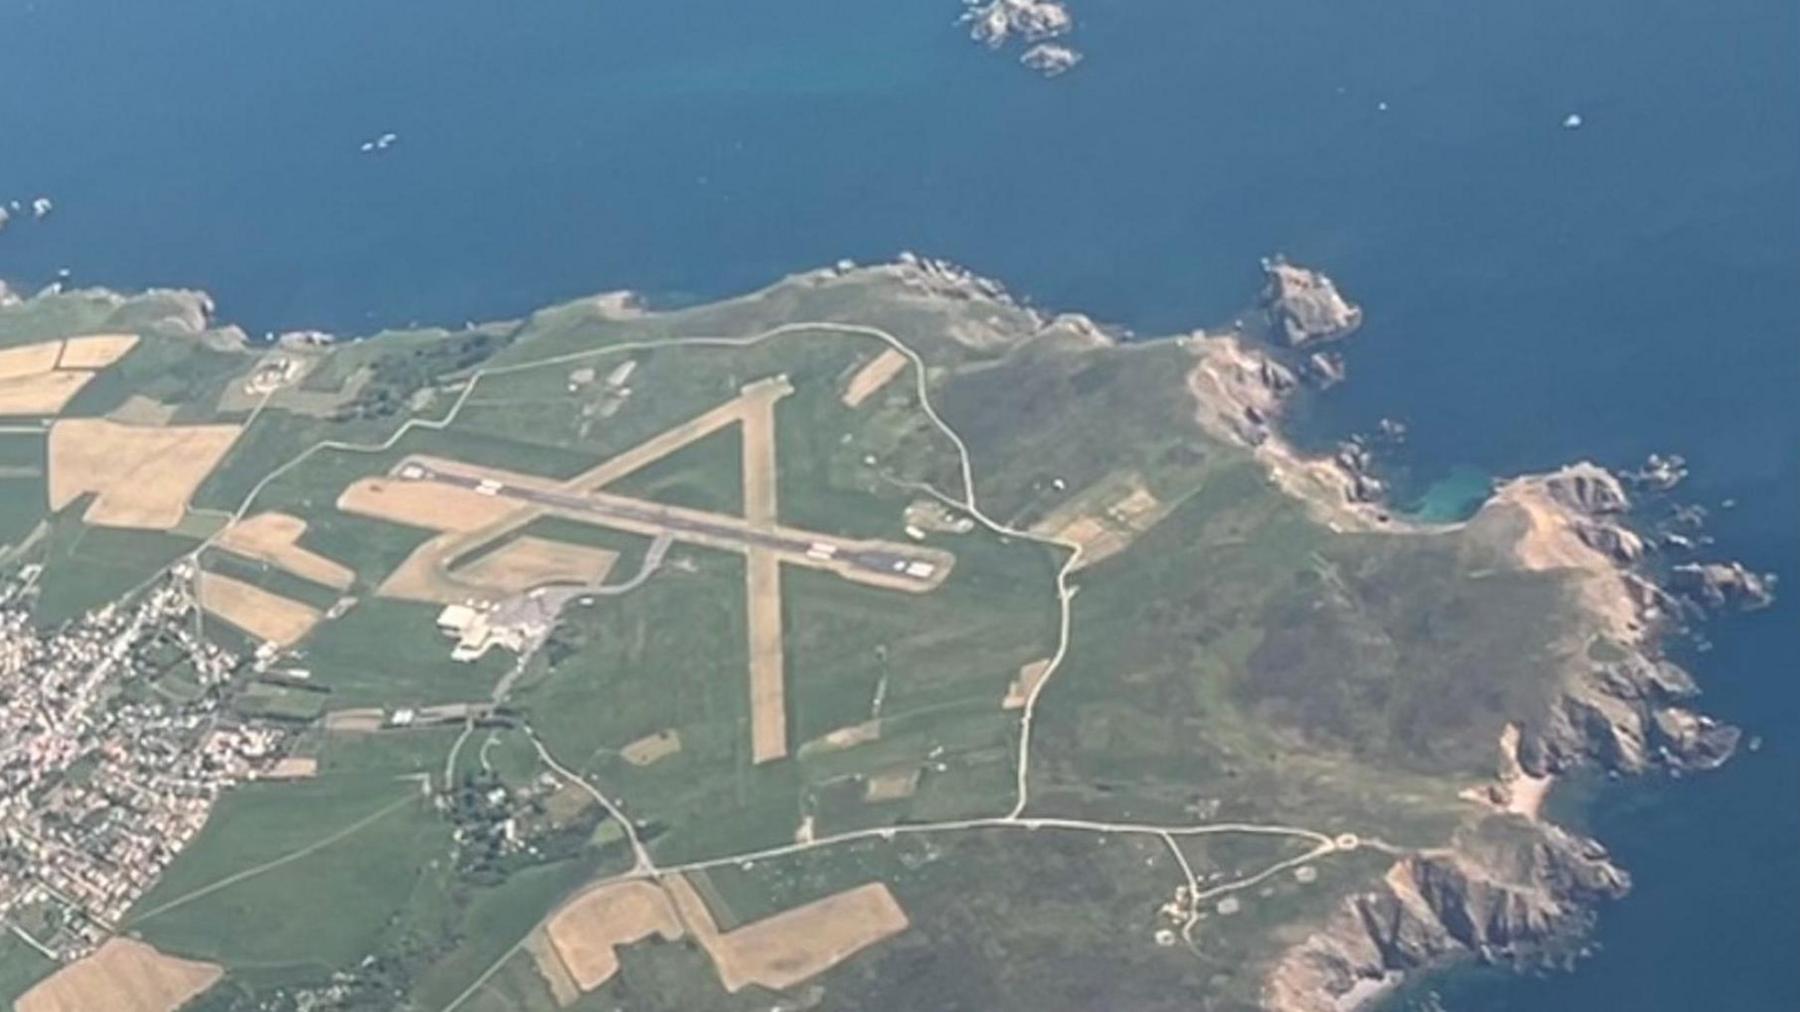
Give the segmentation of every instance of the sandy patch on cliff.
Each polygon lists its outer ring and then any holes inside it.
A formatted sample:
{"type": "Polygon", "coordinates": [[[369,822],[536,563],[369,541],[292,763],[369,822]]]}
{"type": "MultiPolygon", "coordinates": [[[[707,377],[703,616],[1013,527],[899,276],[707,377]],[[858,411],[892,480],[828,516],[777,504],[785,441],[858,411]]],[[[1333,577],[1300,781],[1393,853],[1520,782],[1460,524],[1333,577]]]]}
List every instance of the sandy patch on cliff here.
{"type": "Polygon", "coordinates": [[[553,915],[544,928],[550,943],[579,990],[589,991],[608,981],[619,969],[616,947],[635,943],[654,934],[671,941],[683,937],[682,925],[663,890],[650,882],[634,881],[603,885],[577,896],[553,915]]]}
{"type": "Polygon", "coordinates": [[[200,606],[208,613],[255,637],[287,647],[304,637],[321,618],[321,612],[309,606],[236,579],[213,573],[201,572],[197,580],[197,595],[200,606]]]}
{"type": "Polygon", "coordinates": [[[124,425],[103,418],[60,419],[51,426],[49,441],[49,508],[59,510],[83,494],[97,493],[82,518],[92,525],[168,531],[180,523],[193,492],[218,464],[241,431],[239,426],[226,424],[148,427],[124,425]]]}
{"type": "Polygon", "coordinates": [[[348,589],[354,581],[354,571],[332,559],[299,546],[298,542],[307,528],[307,521],[278,511],[255,515],[232,525],[219,534],[214,542],[215,546],[245,558],[269,564],[312,582],[340,590],[348,589]]]}
{"type": "Polygon", "coordinates": [[[1606,554],[1590,546],[1579,535],[1585,516],[1554,499],[1542,481],[1528,476],[1502,485],[1483,510],[1509,509],[1522,520],[1522,530],[1512,547],[1512,556],[1519,567],[1528,571],[1569,573],[1575,580],[1576,592],[1583,611],[1597,621],[1609,636],[1622,643],[1641,643],[1646,632],[1637,603],[1621,568],[1606,554]]]}
{"type": "Polygon", "coordinates": [[[66,966],[33,987],[13,1003],[16,1012],[172,1012],[212,986],[224,973],[218,965],[168,956],[145,944],[129,938],[114,937],[88,956],[66,966]]]}

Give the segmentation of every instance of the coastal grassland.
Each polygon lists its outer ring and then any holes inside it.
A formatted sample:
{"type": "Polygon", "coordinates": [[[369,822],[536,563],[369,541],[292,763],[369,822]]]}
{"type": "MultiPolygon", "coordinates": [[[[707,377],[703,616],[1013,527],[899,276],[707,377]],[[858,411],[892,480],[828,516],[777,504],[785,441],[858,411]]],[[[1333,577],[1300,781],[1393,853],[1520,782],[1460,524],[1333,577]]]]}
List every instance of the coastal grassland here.
{"type": "MultiPolygon", "coordinates": [[[[1393,856],[1366,849],[1351,853],[1339,853],[1275,874],[1253,886],[1228,894],[1234,902],[1221,905],[1225,896],[1204,901],[1194,933],[1193,955],[1212,986],[1209,996],[1225,1007],[1253,1008],[1271,966],[1310,929],[1306,926],[1320,924],[1338,908],[1347,896],[1366,890],[1390,868],[1393,856]]],[[[1229,840],[1262,851],[1262,868],[1305,848],[1297,844],[1273,845],[1267,840],[1225,837],[1214,842],[1229,840]]],[[[1242,867],[1256,869],[1256,861],[1245,861],[1242,867]]],[[[1196,864],[1195,871],[1205,879],[1204,867],[1196,864]]],[[[1202,889],[1217,885],[1202,881],[1202,889]]],[[[1186,845],[1192,861],[1192,845],[1186,845]]]]}
{"type": "Polygon", "coordinates": [[[919,272],[913,269],[878,268],[840,273],[820,271],[788,278],[765,289],[736,298],[688,308],[623,317],[601,310],[593,299],[576,300],[539,311],[525,321],[514,344],[495,358],[496,364],[593,349],[616,343],[696,336],[744,337],[797,321],[846,323],[881,327],[932,361],[966,359],[1034,331],[1037,325],[1030,311],[982,296],[955,298],[921,296],[919,272]]]}
{"type": "Polygon", "coordinates": [[[795,701],[795,739],[806,741],[877,715],[892,720],[912,712],[970,703],[995,712],[1019,665],[1054,652],[1059,611],[1055,596],[1055,575],[1062,553],[1025,541],[978,533],[934,537],[926,543],[954,552],[957,560],[946,582],[929,592],[909,593],[856,584],[826,572],[789,566],[783,572],[790,695],[795,701]],[[869,709],[880,683],[887,682],[879,715],[869,709]]]}
{"type": "Polygon", "coordinates": [[[1030,525],[1059,504],[1112,473],[1127,471],[1144,474],[1150,492],[1166,503],[1190,493],[1211,467],[1242,453],[1207,440],[1193,422],[1193,401],[1178,378],[1191,368],[1191,355],[1174,340],[1078,349],[1031,341],[997,363],[954,373],[933,394],[941,416],[963,437],[972,458],[980,500],[991,517],[1020,526],[1030,525]]]}
{"type": "Polygon", "coordinates": [[[45,435],[41,432],[0,432],[0,545],[14,546],[26,539],[47,514],[47,471],[45,435]]]}
{"type": "Polygon", "coordinates": [[[191,425],[238,419],[242,417],[223,418],[215,406],[228,386],[239,381],[255,359],[250,353],[239,349],[226,350],[207,345],[188,335],[169,336],[148,333],[130,353],[100,372],[77,393],[61,413],[66,417],[99,416],[115,410],[133,395],[176,406],[168,424],[191,425]]]}
{"type": "Polygon", "coordinates": [[[301,384],[300,395],[335,394],[338,402],[331,410],[331,418],[400,418],[411,412],[430,410],[447,390],[510,343],[514,328],[510,323],[500,322],[453,331],[437,328],[385,331],[368,340],[335,347],[301,384]]]}
{"type": "Polygon", "coordinates": [[[166,332],[175,329],[174,321],[190,322],[195,304],[192,294],[165,290],[154,290],[123,298],[96,289],[54,293],[44,293],[10,306],[0,306],[0,347],[10,347],[75,336],[102,333],[166,332]]]}
{"type": "Polygon", "coordinates": [[[199,542],[167,532],[117,529],[89,526],[79,519],[88,501],[84,496],[53,518],[47,537],[27,554],[46,566],[38,582],[39,596],[33,610],[33,621],[41,626],[52,626],[117,599],[150,580],[199,542]]]}
{"type": "MultiPolygon", "coordinates": [[[[797,332],[751,348],[675,347],[622,353],[483,377],[449,432],[483,432],[523,442],[548,444],[606,459],[735,398],[745,383],[784,374],[795,392],[776,404],[778,470],[784,522],[834,533],[897,535],[899,506],[874,502],[872,491],[895,499],[899,492],[881,483],[860,459],[875,453],[886,471],[908,478],[955,476],[953,448],[911,403],[911,389],[895,388],[859,411],[844,407],[837,394],[845,376],[879,344],[872,339],[824,332],[797,332]],[[633,393],[622,401],[603,381],[608,372],[629,359],[637,364],[626,384],[633,393]],[[569,378],[587,368],[600,378],[577,384],[569,378]],[[596,410],[609,403],[613,413],[602,418],[596,410]]],[[[683,474],[680,493],[695,503],[738,502],[726,489],[739,469],[712,440],[731,441],[735,435],[705,439],[612,486],[626,494],[648,493],[683,474]]]]}
{"type": "MultiPolygon", "coordinates": [[[[900,483],[925,481],[953,495],[962,490],[955,445],[933,425],[919,404],[915,387],[909,382],[897,382],[855,410],[844,405],[840,395],[845,373],[854,371],[876,344],[871,340],[838,338],[818,368],[793,381],[795,392],[777,405],[777,455],[782,519],[787,525],[844,536],[897,539],[903,537],[901,514],[906,503],[918,494],[900,483]]],[[[773,353],[798,338],[783,338],[770,344],[773,353]]]]}
{"type": "Polygon", "coordinates": [[[1274,821],[1325,831],[1378,832],[1395,841],[1439,837],[1467,807],[1455,794],[1492,771],[1494,742],[1503,723],[1538,711],[1556,676],[1549,646],[1560,633],[1556,595],[1545,580],[1469,567],[1456,535],[1337,534],[1315,522],[1302,506],[1271,489],[1257,466],[1246,461],[1216,470],[1171,516],[1126,551],[1080,574],[1071,652],[1042,696],[1034,743],[1034,800],[1042,810],[1090,814],[1119,812],[1274,821]]]}
{"type": "Polygon", "coordinates": [[[486,700],[495,684],[514,659],[503,650],[493,650],[475,662],[451,661],[452,641],[437,630],[438,605],[364,598],[338,618],[321,624],[306,642],[303,662],[313,673],[313,682],[330,689],[332,708],[372,706],[405,707],[486,700]]]}
{"type": "Polygon", "coordinates": [[[1005,809],[1014,793],[1011,770],[1016,714],[1002,709],[1001,700],[1021,665],[1054,652],[1058,612],[1053,589],[1058,554],[1031,543],[978,533],[933,540],[958,554],[956,566],[944,584],[929,593],[913,594],[857,585],[830,574],[789,566],[783,573],[790,728],[809,789],[809,809],[819,817],[821,831],[916,818],[995,813],[1005,809]],[[884,802],[864,802],[863,789],[872,775],[921,771],[915,796],[884,802]],[[840,745],[827,737],[874,721],[875,741],[840,745]]]}

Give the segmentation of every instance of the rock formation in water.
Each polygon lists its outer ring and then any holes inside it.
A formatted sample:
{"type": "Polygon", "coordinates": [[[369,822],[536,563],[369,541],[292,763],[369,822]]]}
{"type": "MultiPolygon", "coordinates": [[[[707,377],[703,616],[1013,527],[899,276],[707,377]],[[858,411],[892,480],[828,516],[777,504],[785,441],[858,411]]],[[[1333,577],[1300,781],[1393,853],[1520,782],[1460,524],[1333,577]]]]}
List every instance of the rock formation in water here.
{"type": "Polygon", "coordinates": [[[1362,323],[1362,310],[1342,296],[1333,282],[1322,273],[1292,264],[1278,256],[1265,261],[1263,265],[1266,281],[1263,297],[1263,306],[1275,328],[1284,336],[1289,346],[1297,348],[1341,338],[1355,331],[1362,323]]]}
{"type": "Polygon", "coordinates": [[[1019,59],[1022,64],[1048,77],[1053,77],[1065,72],[1081,61],[1081,54],[1069,46],[1047,41],[1065,36],[1073,29],[1073,19],[1068,10],[1059,0],[965,0],[965,10],[960,21],[968,25],[971,38],[991,49],[999,49],[1015,38],[1028,46],[1019,59]]]}
{"type": "Polygon", "coordinates": [[[1057,76],[1071,69],[1083,59],[1080,53],[1066,46],[1050,43],[1039,43],[1026,50],[1020,57],[1021,64],[1042,74],[1047,77],[1057,76]]]}
{"type": "Polygon", "coordinates": [[[1670,589],[1708,607],[1715,608],[1734,606],[1748,610],[1765,607],[1773,602],[1774,574],[1757,574],[1738,562],[1710,562],[1706,563],[1684,563],[1671,568],[1669,580],[1670,589]]]}

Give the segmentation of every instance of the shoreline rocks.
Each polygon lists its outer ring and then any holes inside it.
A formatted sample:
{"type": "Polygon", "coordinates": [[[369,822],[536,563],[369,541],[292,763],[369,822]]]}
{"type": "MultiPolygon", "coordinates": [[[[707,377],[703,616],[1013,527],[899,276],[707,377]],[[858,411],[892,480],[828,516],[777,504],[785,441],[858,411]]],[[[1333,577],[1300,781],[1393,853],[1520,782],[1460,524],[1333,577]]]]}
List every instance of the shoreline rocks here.
{"type": "Polygon", "coordinates": [[[1537,718],[1507,729],[1493,782],[1467,792],[1481,802],[1445,849],[1400,856],[1378,888],[1350,897],[1315,933],[1286,953],[1265,980],[1264,1003],[1281,1012],[1344,1012],[1406,973],[1463,958],[1522,968],[1566,965],[1580,952],[1597,903],[1624,895],[1631,881],[1596,842],[1544,821],[1518,792],[1583,763],[1622,773],[1716,768],[1734,754],[1741,731],[1688,708],[1698,689],[1689,673],[1663,656],[1662,642],[1697,602],[1706,607],[1760,607],[1768,602],[1774,580],[1735,563],[1697,562],[1668,566],[1634,526],[1631,488],[1658,496],[1686,476],[1686,463],[1679,456],[1654,456],[1639,470],[1618,475],[1588,461],[1500,483],[1473,518],[1459,524],[1427,525],[1389,515],[1368,445],[1351,439],[1324,456],[1306,455],[1284,440],[1279,424],[1288,401],[1301,388],[1340,382],[1344,373],[1335,352],[1322,364],[1320,346],[1341,340],[1362,325],[1362,313],[1324,274],[1271,257],[1257,317],[1230,333],[1185,338],[1197,360],[1189,379],[1201,426],[1250,449],[1286,491],[1308,502],[1332,528],[1408,532],[1461,530],[1503,567],[1557,573],[1569,583],[1575,628],[1559,661],[1562,683],[1537,718]]]}
{"type": "Polygon", "coordinates": [[[1363,310],[1344,297],[1330,278],[1320,272],[1292,264],[1279,255],[1263,261],[1266,284],[1262,296],[1262,306],[1275,330],[1284,336],[1289,347],[1298,348],[1338,340],[1351,334],[1362,325],[1363,310]]]}

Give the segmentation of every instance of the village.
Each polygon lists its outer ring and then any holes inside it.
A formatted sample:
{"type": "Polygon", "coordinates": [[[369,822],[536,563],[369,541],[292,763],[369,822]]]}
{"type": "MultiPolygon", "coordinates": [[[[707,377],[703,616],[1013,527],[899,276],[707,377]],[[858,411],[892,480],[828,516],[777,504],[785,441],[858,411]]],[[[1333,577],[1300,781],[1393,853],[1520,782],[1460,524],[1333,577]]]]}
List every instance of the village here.
{"type": "Polygon", "coordinates": [[[191,575],[183,565],[129,604],[109,605],[52,630],[35,629],[30,612],[40,568],[26,565],[0,587],[0,919],[9,931],[52,959],[69,960],[84,955],[116,932],[129,910],[201,829],[218,797],[231,786],[274,770],[287,732],[278,726],[248,723],[224,710],[217,689],[245,664],[257,663],[200,638],[194,631],[191,575]],[[175,670],[195,691],[185,694],[163,687],[161,677],[175,670]]]}

